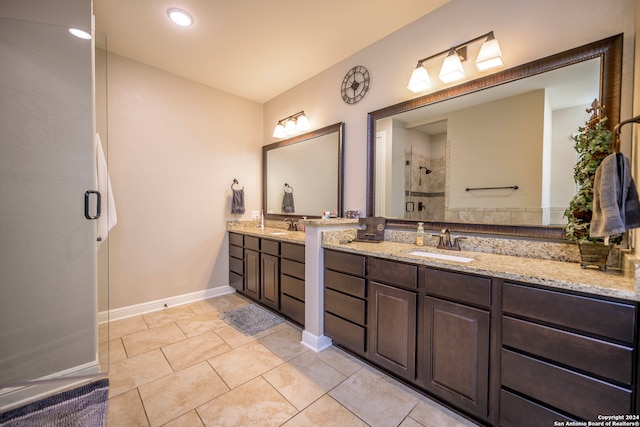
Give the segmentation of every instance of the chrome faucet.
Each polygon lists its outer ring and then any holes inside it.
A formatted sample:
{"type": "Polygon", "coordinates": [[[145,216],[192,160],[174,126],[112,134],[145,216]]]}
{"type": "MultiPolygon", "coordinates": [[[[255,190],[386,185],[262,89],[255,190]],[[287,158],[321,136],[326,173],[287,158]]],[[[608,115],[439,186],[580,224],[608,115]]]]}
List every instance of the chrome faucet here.
{"type": "Polygon", "coordinates": [[[465,237],[454,237],[452,242],[450,232],[447,228],[443,228],[438,235],[433,235],[440,238],[439,239],[437,247],[439,249],[451,250],[455,250],[460,251],[461,249],[458,241],[465,239],[465,237]]]}

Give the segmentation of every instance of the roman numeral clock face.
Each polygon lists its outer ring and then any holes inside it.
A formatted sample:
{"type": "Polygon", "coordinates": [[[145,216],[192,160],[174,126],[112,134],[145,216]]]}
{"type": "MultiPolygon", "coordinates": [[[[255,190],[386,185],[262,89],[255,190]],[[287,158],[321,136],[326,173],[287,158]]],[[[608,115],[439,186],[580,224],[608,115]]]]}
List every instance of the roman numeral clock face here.
{"type": "Polygon", "coordinates": [[[359,102],[366,94],[369,88],[370,82],[370,78],[368,70],[362,66],[356,66],[347,72],[343,80],[341,87],[341,92],[342,98],[346,103],[351,104],[359,102]]]}

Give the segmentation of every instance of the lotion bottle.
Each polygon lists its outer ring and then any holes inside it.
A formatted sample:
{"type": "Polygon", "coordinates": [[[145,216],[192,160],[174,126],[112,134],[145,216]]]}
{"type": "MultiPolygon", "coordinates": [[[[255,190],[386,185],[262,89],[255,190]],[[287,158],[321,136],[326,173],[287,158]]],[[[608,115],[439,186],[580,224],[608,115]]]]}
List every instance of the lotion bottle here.
{"type": "Polygon", "coordinates": [[[419,221],[416,236],[416,245],[421,246],[425,245],[424,244],[424,232],[423,223],[419,221]]]}

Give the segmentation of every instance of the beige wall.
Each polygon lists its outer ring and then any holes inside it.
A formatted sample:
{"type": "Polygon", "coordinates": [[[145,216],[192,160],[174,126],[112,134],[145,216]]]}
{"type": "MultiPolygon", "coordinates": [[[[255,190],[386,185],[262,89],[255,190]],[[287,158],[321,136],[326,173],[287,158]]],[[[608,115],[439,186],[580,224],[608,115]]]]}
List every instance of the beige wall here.
{"type": "Polygon", "coordinates": [[[262,105],[175,76],[116,55],[109,55],[107,60],[108,92],[109,167],[119,222],[109,236],[110,308],[113,309],[228,285],[228,254],[226,246],[226,221],[239,217],[230,213],[231,183],[235,177],[245,189],[246,215],[260,206],[260,196],[262,105]]]}
{"type": "Polygon", "coordinates": [[[418,20],[266,103],[265,107],[263,137],[265,144],[273,142],[271,135],[277,120],[296,111],[304,110],[315,128],[339,121],[346,122],[345,145],[345,208],[365,211],[366,201],[367,113],[417,96],[405,88],[417,60],[492,30],[500,42],[506,66],[510,67],[620,33],[624,31],[624,71],[622,116],[627,117],[631,111],[631,83],[634,31],[635,0],[562,0],[519,1],[507,0],[453,0],[432,13],[418,20]],[[341,100],[339,88],[345,73],[355,65],[366,66],[371,75],[371,87],[368,94],[357,105],[347,105],[341,100]]]}

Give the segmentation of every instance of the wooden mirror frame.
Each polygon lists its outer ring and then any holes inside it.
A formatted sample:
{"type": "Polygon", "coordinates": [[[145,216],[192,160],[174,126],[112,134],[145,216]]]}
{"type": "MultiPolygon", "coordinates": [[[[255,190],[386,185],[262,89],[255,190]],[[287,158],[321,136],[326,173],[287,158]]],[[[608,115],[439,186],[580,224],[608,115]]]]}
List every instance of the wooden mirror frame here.
{"type": "MultiPolygon", "coordinates": [[[[367,194],[366,217],[375,216],[375,141],[377,120],[418,108],[536,75],[599,57],[601,62],[600,83],[600,99],[605,106],[608,119],[607,126],[612,130],[620,119],[622,64],[622,51],[623,35],[619,34],[608,38],[540,59],[471,81],[377,110],[369,113],[367,121],[367,194]]],[[[425,223],[425,228],[436,229],[448,228],[449,231],[559,240],[564,238],[564,228],[557,226],[513,225],[486,224],[450,222],[420,221],[425,223]]],[[[387,226],[402,229],[414,229],[418,220],[387,219],[387,226]]]]}
{"type": "MultiPolygon", "coordinates": [[[[338,216],[342,216],[343,210],[343,196],[344,158],[343,154],[344,134],[344,122],[339,122],[334,124],[280,141],[262,147],[262,208],[266,219],[272,219],[277,220],[287,218],[300,218],[304,217],[311,218],[317,218],[321,217],[321,212],[314,214],[297,214],[267,213],[267,190],[268,186],[267,179],[268,172],[267,163],[267,155],[269,151],[309,140],[336,132],[338,140],[338,155],[336,159],[337,165],[337,204],[338,216]]],[[[316,178],[321,180],[321,177],[316,178]]]]}

